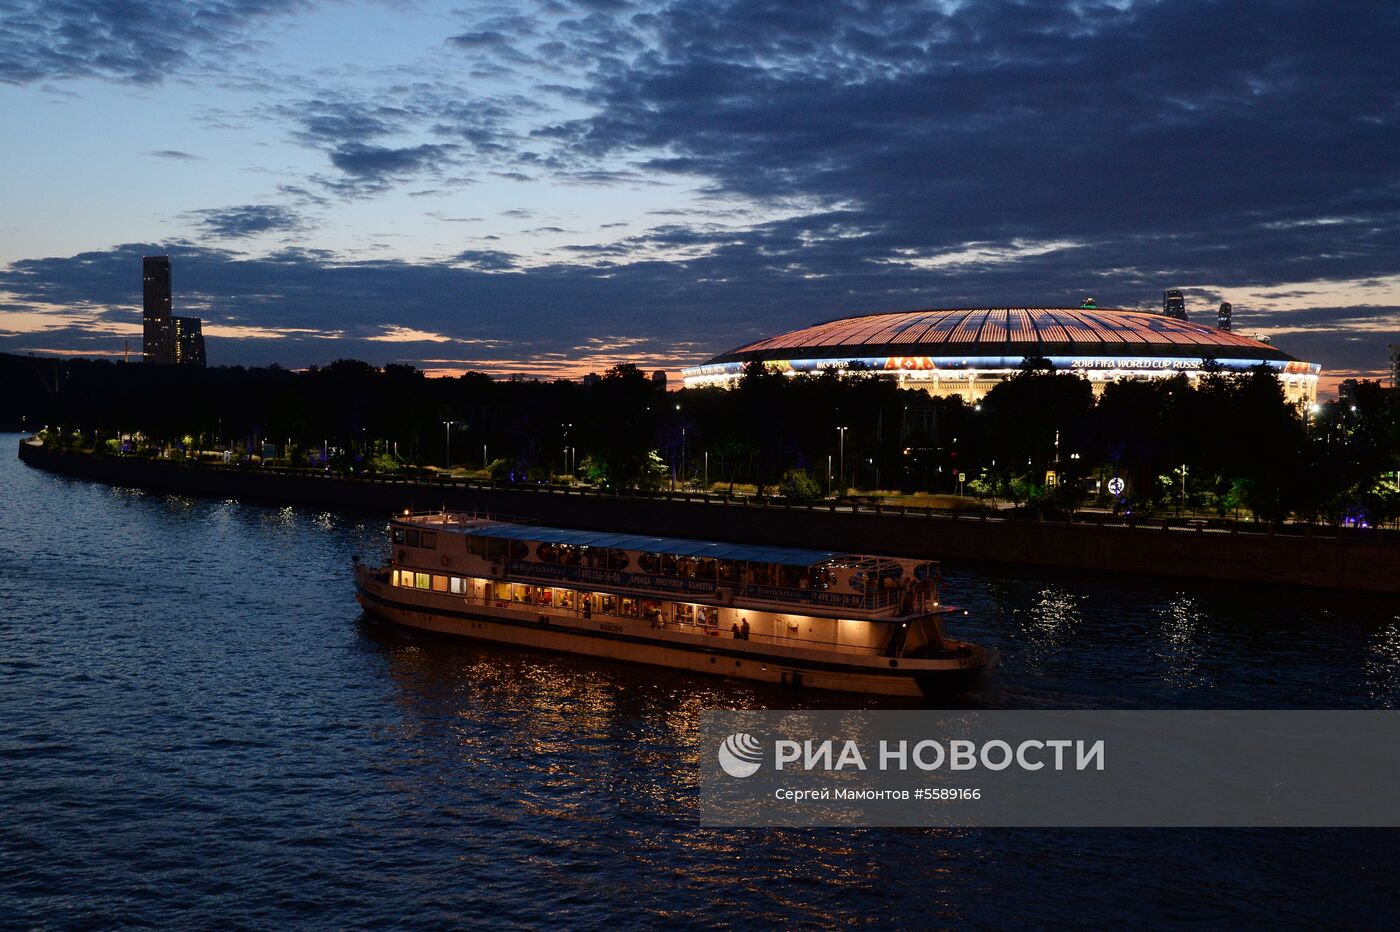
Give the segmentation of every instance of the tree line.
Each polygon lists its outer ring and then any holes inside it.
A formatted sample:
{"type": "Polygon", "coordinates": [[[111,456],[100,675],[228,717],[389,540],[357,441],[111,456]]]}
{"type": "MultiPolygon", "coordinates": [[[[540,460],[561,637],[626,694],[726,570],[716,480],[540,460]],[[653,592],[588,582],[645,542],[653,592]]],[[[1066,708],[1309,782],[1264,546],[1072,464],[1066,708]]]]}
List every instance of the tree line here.
{"type": "Polygon", "coordinates": [[[1109,383],[1097,397],[1088,381],[1033,360],[975,404],[907,388],[873,374],[792,376],[750,365],[736,387],[665,391],[633,366],[619,366],[589,381],[500,381],[478,373],[431,379],[412,367],[345,360],[297,372],[271,367],[194,369],[0,356],[1,423],[44,432],[50,442],[134,455],[195,455],[195,451],[232,450],[235,459],[259,461],[268,450],[280,464],[358,472],[407,472],[449,467],[521,483],[567,476],[606,488],[699,487],[810,499],[828,495],[891,493],[976,496],[1051,515],[1090,504],[1141,513],[1183,512],[1380,525],[1400,519],[1400,398],[1374,381],[1347,383],[1339,400],[1308,408],[1290,404],[1269,369],[1109,383]]]}

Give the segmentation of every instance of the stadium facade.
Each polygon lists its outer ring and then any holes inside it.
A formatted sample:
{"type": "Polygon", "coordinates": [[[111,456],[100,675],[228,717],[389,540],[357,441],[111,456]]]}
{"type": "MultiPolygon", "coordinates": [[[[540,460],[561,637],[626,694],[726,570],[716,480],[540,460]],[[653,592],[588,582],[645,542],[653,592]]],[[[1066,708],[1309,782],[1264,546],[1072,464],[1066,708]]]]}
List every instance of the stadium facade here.
{"type": "Polygon", "coordinates": [[[686,387],[731,386],[741,377],[744,367],[755,361],[790,374],[813,373],[831,369],[842,373],[873,372],[935,395],[959,395],[969,402],[979,402],[993,387],[1018,372],[1029,358],[1046,358],[1058,372],[1078,374],[1088,379],[1098,393],[1107,383],[1123,379],[1156,379],[1183,373],[1194,381],[1209,371],[1244,372],[1263,364],[1275,372],[1291,402],[1310,404],[1315,401],[1320,366],[1300,360],[1264,342],[1210,326],[1142,311],[1082,307],[947,309],[871,314],[825,322],[741,346],[682,372],[686,387]]]}

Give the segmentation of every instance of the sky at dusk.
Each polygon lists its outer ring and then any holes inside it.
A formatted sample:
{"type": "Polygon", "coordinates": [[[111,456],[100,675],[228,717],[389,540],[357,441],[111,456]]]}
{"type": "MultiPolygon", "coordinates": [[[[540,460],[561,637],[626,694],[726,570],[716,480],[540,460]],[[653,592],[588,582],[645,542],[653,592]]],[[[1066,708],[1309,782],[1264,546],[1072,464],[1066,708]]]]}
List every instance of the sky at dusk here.
{"type": "Polygon", "coordinates": [[[1400,5],[1385,2],[897,2],[728,2],[329,0],[9,0],[0,6],[0,351],[120,357],[125,340],[140,354],[141,255],[172,255],[176,312],[204,317],[210,363],[303,366],[352,357],[437,370],[574,376],[624,361],[674,371],[746,341],[839,315],[936,307],[1076,305],[1089,294],[1103,307],[1159,308],[1163,288],[1182,287],[1194,318],[1211,323],[1219,300],[1234,302],[1238,331],[1269,334],[1277,347],[1324,366],[1324,379],[1380,375],[1400,325],[1400,5]]]}

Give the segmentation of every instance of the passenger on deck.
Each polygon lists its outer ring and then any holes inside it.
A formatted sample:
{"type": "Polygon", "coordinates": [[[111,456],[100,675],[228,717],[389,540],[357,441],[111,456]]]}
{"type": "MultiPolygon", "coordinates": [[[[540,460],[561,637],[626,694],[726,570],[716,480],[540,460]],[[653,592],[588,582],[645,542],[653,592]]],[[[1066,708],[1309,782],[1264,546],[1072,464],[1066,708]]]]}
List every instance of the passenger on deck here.
{"type": "Polygon", "coordinates": [[[741,630],[739,625],[737,622],[732,625],[732,635],[734,639],[741,639],[741,630]]]}
{"type": "Polygon", "coordinates": [[[749,640],[750,630],[750,625],[747,619],[744,617],[740,628],[742,640],[749,640]]]}

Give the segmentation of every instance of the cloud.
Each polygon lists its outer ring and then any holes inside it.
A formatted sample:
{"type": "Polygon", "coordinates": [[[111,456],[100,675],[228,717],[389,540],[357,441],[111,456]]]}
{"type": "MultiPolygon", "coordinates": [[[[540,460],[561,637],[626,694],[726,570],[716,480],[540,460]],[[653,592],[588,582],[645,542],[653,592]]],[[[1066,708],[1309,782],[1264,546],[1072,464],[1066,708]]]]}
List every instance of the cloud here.
{"type": "Polygon", "coordinates": [[[331,151],[330,157],[333,164],[348,175],[370,180],[380,180],[415,172],[427,165],[433,164],[454,148],[450,146],[424,144],[412,147],[394,148],[353,144],[348,144],[331,151]]]}
{"type": "MultiPolygon", "coordinates": [[[[619,245],[616,254],[524,266],[510,253],[468,249],[443,262],[349,261],[326,251],[289,248],[261,257],[182,243],[128,245],[66,257],[26,260],[0,268],[0,351],[58,348],[117,353],[139,326],[141,255],[159,252],[172,254],[177,307],[193,309],[223,336],[211,345],[211,358],[221,363],[305,365],[351,355],[379,363],[453,359],[461,367],[522,371],[521,360],[550,361],[548,371],[565,371],[604,345],[611,359],[667,368],[698,362],[731,346],[824,319],[863,311],[945,306],[1076,304],[1085,293],[1094,293],[1101,306],[1155,306],[1161,290],[1084,280],[1052,252],[1027,258],[1028,270],[1005,264],[952,272],[932,291],[928,272],[892,264],[866,270],[861,290],[881,295],[878,301],[855,303],[848,275],[808,275],[791,272],[792,256],[782,245],[786,229],[732,241],[719,236],[695,257],[662,261],[630,258],[645,238],[619,245]],[[472,345],[471,353],[444,353],[444,346],[472,345]]],[[[1371,371],[1382,369],[1400,317],[1400,306],[1324,305],[1327,282],[1298,283],[1315,304],[1281,312],[1243,301],[1235,305],[1240,331],[1274,333],[1277,347],[1332,370],[1371,371]]],[[[1216,295],[1201,285],[1188,301],[1194,316],[1212,319],[1216,295]]],[[[686,239],[662,235],[657,249],[686,239]]],[[[1400,274],[1384,286],[1400,292],[1400,274]]]]}
{"type": "MultiPolygon", "coordinates": [[[[281,207],[293,213],[415,182],[413,195],[449,197],[476,178],[484,198],[442,208],[441,221],[497,211],[505,178],[519,183],[501,217],[582,229],[585,221],[537,195],[544,187],[690,185],[693,201],[659,200],[634,208],[657,227],[600,214],[598,240],[555,244],[533,254],[510,233],[472,238],[469,243],[513,242],[519,253],[435,244],[436,255],[416,262],[362,262],[304,249],[255,258],[190,249],[181,260],[220,306],[268,330],[345,331],[345,339],[381,354],[390,328],[462,339],[485,327],[493,341],[566,356],[591,332],[642,334],[650,351],[693,343],[702,352],[845,313],[955,305],[1075,304],[1090,293],[1104,306],[1158,307],[1163,288],[1186,287],[1195,303],[1232,299],[1249,329],[1277,331],[1281,347],[1339,368],[1365,368],[1394,331],[1400,236],[1400,105],[1400,6],[1348,0],[1325,4],[1293,0],[1061,3],[1020,0],[927,3],[694,0],[641,3],[548,1],[529,15],[464,12],[414,64],[346,76],[326,67],[278,85],[278,97],[251,113],[325,159],[320,173],[279,187],[281,207]]],[[[46,5],[20,0],[0,15],[0,81],[38,72],[152,82],[247,38],[298,4],[253,0],[155,1],[140,8],[81,0],[46,5]],[[95,34],[141,37],[142,9],[167,15],[144,62],[124,61],[133,43],[83,44],[95,34]]],[[[114,288],[88,277],[124,251],[13,264],[0,275],[18,306],[106,307],[114,288]]],[[[200,220],[233,236],[270,215],[217,215],[200,220]]],[[[279,345],[287,363],[322,352],[310,336],[279,345]]],[[[130,268],[112,266],[112,282],[129,282],[130,268]]]]}
{"type": "Polygon", "coordinates": [[[458,253],[453,259],[455,263],[486,271],[501,271],[515,269],[518,258],[510,253],[494,250],[467,250],[458,253]]]}
{"type": "Polygon", "coordinates": [[[252,204],[193,211],[187,214],[195,220],[204,234],[218,238],[242,238],[264,233],[297,231],[304,228],[304,220],[298,213],[285,207],[268,204],[252,204]]]}
{"type": "Polygon", "coordinates": [[[429,144],[397,148],[348,143],[330,151],[329,158],[332,165],[342,173],[342,178],[316,177],[317,182],[330,191],[346,197],[357,197],[382,191],[397,182],[402,182],[422,173],[435,174],[451,162],[451,155],[458,147],[453,145],[429,144]]]}
{"type": "Polygon", "coordinates": [[[109,0],[11,0],[0,7],[0,83],[26,85],[50,80],[98,77],[149,85],[162,83],[167,77],[197,69],[221,69],[231,57],[248,52],[252,35],[270,22],[310,6],[309,0],[142,0],[138,2],[113,2],[109,0]]]}
{"type": "MultiPolygon", "coordinates": [[[[1267,276],[1325,278],[1395,271],[1400,225],[1400,191],[1389,169],[1400,156],[1400,113],[1391,89],[1400,84],[1400,8],[1355,2],[1322,5],[1295,0],[1110,4],[1054,4],[988,0],[952,5],[866,3],[773,4],[688,0],[633,13],[564,19],[545,38],[554,59],[586,76],[573,84],[591,114],[538,127],[532,138],[552,144],[551,163],[583,169],[623,157],[644,171],[690,174],[709,192],[765,204],[801,203],[813,222],[840,211],[845,229],[810,232],[817,240],[837,236],[844,253],[874,262],[950,254],[976,243],[991,255],[1013,254],[1019,243],[1100,242],[1065,258],[1087,276],[1120,268],[1155,269],[1164,279],[1260,282],[1267,276]]],[[[815,274],[839,273],[819,247],[801,266],[815,274]]]]}
{"type": "Polygon", "coordinates": [[[514,120],[540,109],[539,102],[516,96],[484,96],[458,85],[417,75],[414,80],[398,80],[370,91],[327,88],[315,95],[256,109],[254,116],[286,125],[292,142],[324,152],[341,177],[314,176],[312,181],[342,196],[356,197],[384,192],[395,184],[422,174],[432,174],[441,187],[414,192],[422,197],[474,182],[470,176],[442,174],[470,153],[473,165],[485,168],[513,163],[514,120]]]}
{"type": "Polygon", "coordinates": [[[201,157],[193,154],[177,150],[157,150],[144,153],[147,156],[169,160],[186,161],[200,160],[201,157]]]}

